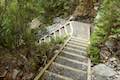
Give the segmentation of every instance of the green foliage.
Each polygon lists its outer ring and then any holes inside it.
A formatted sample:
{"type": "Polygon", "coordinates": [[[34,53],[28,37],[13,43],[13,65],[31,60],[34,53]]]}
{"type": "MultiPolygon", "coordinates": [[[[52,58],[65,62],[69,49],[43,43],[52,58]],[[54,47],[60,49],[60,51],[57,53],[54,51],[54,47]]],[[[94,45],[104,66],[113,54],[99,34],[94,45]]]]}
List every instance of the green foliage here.
{"type": "Polygon", "coordinates": [[[113,27],[114,24],[119,23],[120,25],[120,19],[119,21],[120,17],[120,4],[119,0],[103,0],[103,2],[100,8],[100,11],[99,11],[95,20],[95,30],[91,37],[90,53],[90,56],[92,60],[95,64],[100,62],[100,54],[99,56],[100,49],[100,45],[103,44],[104,44],[104,43],[108,38],[109,35],[114,34],[119,34],[120,32],[120,31],[117,27],[117,29],[113,27]]]}
{"type": "Polygon", "coordinates": [[[54,48],[57,44],[63,44],[65,39],[65,37],[56,37],[56,40],[55,38],[51,38],[53,39],[49,42],[42,42],[37,48],[36,53],[41,54],[39,55],[45,56],[51,52],[50,50],[54,48]]]}
{"type": "Polygon", "coordinates": [[[52,38],[51,42],[55,44],[63,44],[65,39],[62,35],[61,37],[57,36],[56,38],[52,38]]]}
{"type": "Polygon", "coordinates": [[[38,2],[33,0],[28,0],[30,1],[24,0],[8,0],[10,1],[3,0],[3,1],[0,5],[0,45],[7,48],[12,48],[10,49],[15,48],[21,46],[21,45],[32,46],[33,43],[34,45],[34,34],[32,34],[30,28],[29,30],[29,26],[28,23],[32,21],[31,20],[39,15],[39,9],[38,2]]]}
{"type": "Polygon", "coordinates": [[[40,17],[39,18],[44,22],[48,24],[51,23],[53,17],[64,15],[65,16],[69,14],[70,14],[71,10],[75,4],[74,3],[72,0],[68,1],[68,0],[36,0],[1,0],[0,3],[1,3],[0,6],[0,45],[7,48],[14,48],[18,47],[22,45],[26,45],[28,46],[32,44],[33,46],[34,42],[34,38],[35,38],[33,33],[31,32],[34,32],[30,30],[29,27],[28,23],[35,18],[40,15],[40,17]]]}
{"type": "Polygon", "coordinates": [[[36,48],[36,52],[34,53],[37,53],[33,56],[34,57],[30,59],[30,63],[29,63],[31,66],[33,70],[37,70],[37,68],[39,68],[38,64],[45,65],[44,62],[50,59],[54,56],[54,52],[57,48],[58,49],[56,45],[57,44],[63,44],[64,43],[64,39],[66,38],[62,37],[56,37],[56,39],[52,39],[52,41],[50,42],[43,42],[37,47],[36,48]],[[44,58],[43,59],[43,57],[44,57],[44,58]],[[45,58],[46,58],[46,59],[45,60],[45,58]]]}
{"type": "Polygon", "coordinates": [[[37,49],[36,53],[40,54],[42,56],[46,56],[47,53],[49,53],[51,47],[52,49],[53,47],[54,43],[53,45],[50,41],[50,43],[44,42],[42,43],[41,43],[37,49]]]}
{"type": "Polygon", "coordinates": [[[76,4],[75,2],[79,0],[38,0],[41,2],[39,2],[42,9],[41,12],[40,19],[42,19],[43,23],[47,24],[52,23],[52,19],[55,17],[60,16],[65,17],[69,15],[69,13],[70,15],[72,10],[73,12],[74,8],[75,10],[76,4]]]}

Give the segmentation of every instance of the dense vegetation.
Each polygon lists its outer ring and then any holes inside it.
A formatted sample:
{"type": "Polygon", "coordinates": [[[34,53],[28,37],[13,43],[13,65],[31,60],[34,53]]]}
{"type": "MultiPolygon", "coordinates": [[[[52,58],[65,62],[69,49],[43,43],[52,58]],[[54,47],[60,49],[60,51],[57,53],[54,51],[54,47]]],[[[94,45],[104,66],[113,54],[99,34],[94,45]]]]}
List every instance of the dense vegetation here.
{"type": "Polygon", "coordinates": [[[39,16],[39,18],[41,21],[42,22],[48,24],[52,22],[52,18],[53,18],[57,16],[68,16],[72,10],[72,9],[75,9],[70,7],[77,5],[76,4],[76,3],[71,0],[72,1],[60,0],[56,0],[58,1],[52,0],[35,0],[37,1],[32,0],[26,1],[28,0],[8,0],[10,1],[5,0],[1,0],[0,11],[1,9],[0,18],[0,45],[3,47],[10,48],[14,48],[19,47],[19,46],[24,44],[27,45],[33,45],[34,43],[34,34],[32,34],[28,24],[29,23],[35,18],[39,16]]]}
{"type": "Polygon", "coordinates": [[[40,19],[44,24],[48,24],[52,23],[52,19],[56,17],[64,17],[65,18],[72,14],[72,13],[76,7],[79,3],[79,0],[38,0],[40,1],[40,5],[42,9],[41,10],[40,19]]]}
{"type": "MultiPolygon", "coordinates": [[[[64,44],[64,38],[62,37],[58,37],[50,42],[42,43],[39,45],[34,44],[37,40],[36,36],[33,32],[38,32],[39,30],[43,31],[44,29],[43,28],[53,23],[53,18],[57,17],[68,18],[71,14],[75,15],[75,17],[87,18],[86,21],[89,18],[94,18],[95,14],[96,14],[94,10],[94,3],[100,0],[0,0],[0,69],[4,69],[6,66],[6,62],[7,64],[7,68],[10,63],[10,71],[17,67],[19,70],[23,70],[23,73],[31,72],[35,73],[36,70],[37,72],[40,66],[44,66],[49,59],[54,55],[54,50],[58,49],[63,42],[64,44]],[[34,30],[30,28],[30,24],[34,18],[39,19],[42,24],[39,29],[34,29],[34,30]]],[[[110,35],[115,35],[119,36],[117,37],[119,40],[120,32],[120,0],[102,0],[101,3],[102,3],[100,7],[96,17],[94,21],[94,25],[95,27],[94,31],[91,36],[90,54],[89,55],[92,60],[93,63],[96,64],[100,62],[100,56],[101,46],[104,45],[110,35]]]]}
{"type": "Polygon", "coordinates": [[[37,1],[29,0],[31,1],[21,0],[8,0],[10,1],[5,0],[5,3],[4,0],[1,1],[0,10],[1,10],[0,17],[0,45],[3,47],[11,49],[19,47],[22,45],[31,46],[29,45],[34,45],[34,35],[32,34],[30,28],[29,30],[29,26],[28,23],[32,21],[31,20],[39,15],[39,8],[38,4],[39,5],[37,1]]]}
{"type": "MultiPolygon", "coordinates": [[[[26,76],[31,72],[35,74],[41,66],[44,66],[46,63],[54,54],[53,55],[54,50],[59,49],[60,44],[64,43],[64,38],[62,37],[57,37],[57,39],[52,39],[52,41],[51,42],[43,43],[39,44],[41,45],[36,45],[35,43],[37,40],[36,36],[34,33],[35,30],[35,32],[39,30],[40,29],[32,29],[30,28],[30,24],[33,19],[37,18],[41,21],[40,22],[46,25],[52,23],[52,18],[59,16],[66,17],[69,15],[72,9],[69,7],[74,6],[75,6],[74,2],[66,0],[24,0],[0,0],[0,71],[5,70],[6,67],[8,67],[10,72],[9,71],[9,75],[11,75],[13,70],[17,68],[17,70],[21,70],[22,71],[24,76],[22,77],[26,76]]],[[[8,79],[10,80],[14,80],[9,77],[8,79]]],[[[22,78],[19,79],[22,80],[22,78]]]]}
{"type": "Polygon", "coordinates": [[[103,45],[110,35],[120,35],[120,1],[118,0],[103,0],[102,3],[102,4],[99,10],[94,22],[95,22],[95,30],[92,35],[91,38],[91,43],[90,52],[90,56],[92,60],[95,64],[100,62],[100,53],[101,45],[103,45]]]}

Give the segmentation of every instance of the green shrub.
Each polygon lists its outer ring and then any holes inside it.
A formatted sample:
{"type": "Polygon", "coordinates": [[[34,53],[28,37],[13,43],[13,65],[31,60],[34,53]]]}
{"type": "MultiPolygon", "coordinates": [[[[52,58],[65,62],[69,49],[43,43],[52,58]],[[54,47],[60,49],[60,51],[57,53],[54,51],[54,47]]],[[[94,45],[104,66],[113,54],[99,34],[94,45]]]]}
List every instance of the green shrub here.
{"type": "Polygon", "coordinates": [[[48,54],[51,48],[52,48],[54,44],[46,42],[41,43],[38,47],[37,50],[36,54],[37,53],[40,54],[42,56],[46,56],[47,52],[48,54]]]}
{"type": "Polygon", "coordinates": [[[37,3],[37,1],[29,0],[31,1],[21,0],[10,0],[8,1],[2,0],[6,2],[4,4],[4,2],[0,4],[0,45],[6,48],[12,49],[15,48],[22,46],[20,45],[25,45],[29,47],[29,46],[33,46],[35,40],[33,39],[35,38],[33,33],[31,33],[31,29],[30,31],[28,23],[32,21],[32,19],[33,19],[39,15],[39,7],[37,3]]]}
{"type": "Polygon", "coordinates": [[[41,12],[40,18],[43,23],[48,24],[52,23],[52,19],[55,17],[62,16],[62,17],[66,17],[70,15],[71,13],[72,15],[72,11],[74,11],[77,4],[78,4],[77,1],[79,0],[38,0],[40,1],[40,5],[42,9],[41,12]]]}
{"type": "Polygon", "coordinates": [[[102,4],[100,8],[100,11],[98,13],[97,18],[96,16],[94,23],[95,21],[95,30],[93,34],[91,36],[91,41],[90,50],[90,54],[89,54],[91,58],[93,63],[96,64],[100,62],[100,45],[105,43],[105,42],[111,34],[119,34],[120,32],[120,31],[117,27],[117,29],[114,27],[112,26],[117,23],[119,23],[120,25],[120,19],[119,21],[120,17],[120,7],[119,9],[120,5],[118,4],[120,4],[119,0],[113,0],[115,1],[111,0],[103,0],[102,4]]]}
{"type": "Polygon", "coordinates": [[[58,44],[63,44],[65,39],[63,36],[59,37],[58,35],[56,38],[52,38],[51,43],[58,44]]]}

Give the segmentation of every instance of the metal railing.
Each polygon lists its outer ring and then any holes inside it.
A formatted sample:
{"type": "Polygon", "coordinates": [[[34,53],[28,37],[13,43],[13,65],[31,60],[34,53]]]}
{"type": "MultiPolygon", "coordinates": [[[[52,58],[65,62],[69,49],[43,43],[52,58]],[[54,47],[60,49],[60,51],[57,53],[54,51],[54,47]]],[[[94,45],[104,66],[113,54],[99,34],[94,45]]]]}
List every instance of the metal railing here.
{"type": "Polygon", "coordinates": [[[52,31],[50,32],[48,33],[50,34],[47,34],[39,39],[38,44],[40,44],[42,42],[46,42],[51,41],[52,38],[54,38],[55,40],[56,36],[61,36],[65,34],[61,33],[64,31],[66,35],[67,35],[71,36],[73,33],[73,27],[71,26],[71,22],[69,22],[71,21],[67,22],[63,25],[57,25],[60,27],[58,27],[52,31]],[[58,34],[57,35],[57,33],[58,33],[58,34]]]}

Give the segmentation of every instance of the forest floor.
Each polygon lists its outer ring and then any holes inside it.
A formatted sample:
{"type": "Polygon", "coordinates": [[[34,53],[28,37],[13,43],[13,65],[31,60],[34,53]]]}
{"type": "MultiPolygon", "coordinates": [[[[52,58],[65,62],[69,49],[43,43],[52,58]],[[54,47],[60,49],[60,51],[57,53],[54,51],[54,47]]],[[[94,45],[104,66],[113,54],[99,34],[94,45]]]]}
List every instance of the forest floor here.
{"type": "MultiPolygon", "coordinates": [[[[30,80],[34,78],[36,74],[41,68],[41,67],[45,67],[44,66],[51,58],[54,54],[53,52],[58,49],[60,48],[61,44],[58,44],[54,46],[50,46],[52,47],[50,48],[48,53],[45,57],[45,55],[42,56],[41,54],[35,54],[35,50],[33,49],[29,49],[26,47],[22,47],[21,49],[13,50],[10,51],[6,49],[2,48],[0,48],[1,53],[0,56],[0,80],[30,80]]],[[[49,49],[44,49],[47,50],[49,49]]]]}

